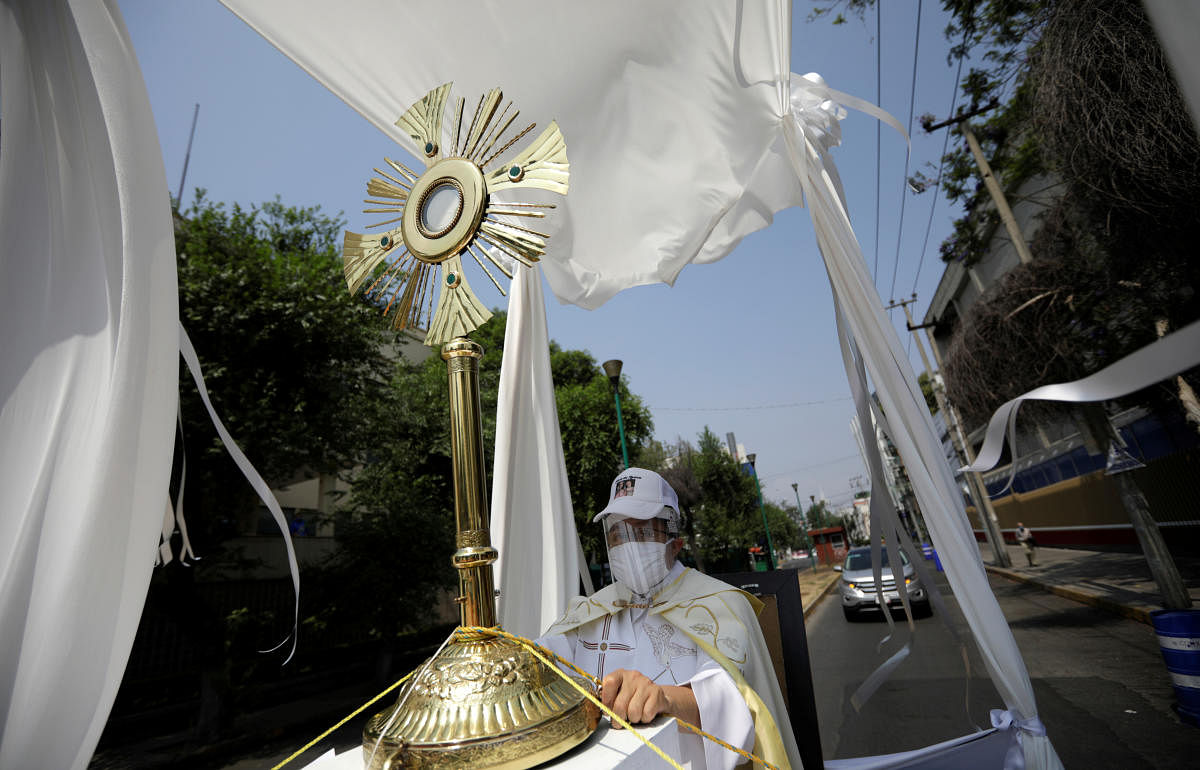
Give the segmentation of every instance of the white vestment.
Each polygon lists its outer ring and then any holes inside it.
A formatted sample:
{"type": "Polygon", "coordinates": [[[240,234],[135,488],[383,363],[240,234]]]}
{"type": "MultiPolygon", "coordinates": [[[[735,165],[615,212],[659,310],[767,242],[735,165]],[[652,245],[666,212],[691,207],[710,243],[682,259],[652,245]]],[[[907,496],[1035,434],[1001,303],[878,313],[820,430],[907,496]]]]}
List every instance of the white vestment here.
{"type": "MultiPolygon", "coordinates": [[[[714,659],[660,615],[651,615],[649,609],[633,607],[604,616],[561,634],[547,635],[537,640],[539,644],[601,679],[607,674],[619,669],[637,670],[659,685],[691,685],[699,710],[702,729],[743,750],[752,751],[754,743],[753,721],[749,710],[734,681],[714,659]]],[[[681,728],[679,738],[684,757],[675,758],[693,769],[729,770],[746,760],[740,756],[681,728]]],[[[669,585],[685,571],[677,561],[663,583],[669,585]]]]}

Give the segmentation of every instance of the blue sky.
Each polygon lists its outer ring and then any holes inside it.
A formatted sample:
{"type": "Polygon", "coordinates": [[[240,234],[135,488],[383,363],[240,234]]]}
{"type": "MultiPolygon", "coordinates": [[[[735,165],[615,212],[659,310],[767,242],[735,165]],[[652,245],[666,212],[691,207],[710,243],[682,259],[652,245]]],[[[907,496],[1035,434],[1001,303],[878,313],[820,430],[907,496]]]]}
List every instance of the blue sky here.
{"type": "MultiPolygon", "coordinates": [[[[839,502],[848,498],[852,478],[866,475],[848,426],[853,410],[838,351],[829,289],[806,209],[781,211],[772,226],[751,236],[721,262],[685,268],[673,287],[658,285],[628,289],[594,312],[559,304],[551,297],[547,310],[550,335],[565,347],[589,350],[597,359],[622,358],[629,386],[651,407],[658,439],[694,438],[707,425],[720,436],[732,431],[749,452],[755,452],[766,498],[794,503],[793,482],[806,502],[811,493],[839,502]]],[[[394,144],[214,0],[119,0],[150,93],[171,193],[178,188],[195,103],[201,108],[187,175],[184,202],[201,186],[212,200],[253,204],[279,196],[289,205],[317,205],[361,225],[362,186],[382,157],[396,154],[394,144]]],[[[935,195],[904,192],[905,142],[894,130],[883,126],[876,155],[876,120],[852,111],[843,123],[843,144],[835,152],[859,240],[884,301],[920,296],[913,313],[922,316],[943,271],[937,249],[958,210],[941,198],[929,216],[935,195]],[[901,231],[901,198],[907,194],[901,231]],[[933,225],[921,259],[929,222],[933,225]]],[[[875,102],[877,82],[876,43],[881,43],[879,104],[904,124],[909,120],[919,0],[886,1],[878,41],[874,15],[835,27],[825,20],[809,22],[810,2],[797,0],[793,9],[791,68],[795,73],[819,72],[832,87],[875,102]]],[[[946,59],[945,13],[931,0],[922,4],[913,115],[949,113],[956,72],[946,59]]],[[[917,127],[911,146],[910,172],[939,159],[944,135],[925,136],[917,127]]],[[[504,299],[476,287],[486,304],[503,306],[504,299]]],[[[903,312],[891,316],[907,344],[903,312]]],[[[911,361],[920,366],[917,350],[910,344],[911,361]]]]}

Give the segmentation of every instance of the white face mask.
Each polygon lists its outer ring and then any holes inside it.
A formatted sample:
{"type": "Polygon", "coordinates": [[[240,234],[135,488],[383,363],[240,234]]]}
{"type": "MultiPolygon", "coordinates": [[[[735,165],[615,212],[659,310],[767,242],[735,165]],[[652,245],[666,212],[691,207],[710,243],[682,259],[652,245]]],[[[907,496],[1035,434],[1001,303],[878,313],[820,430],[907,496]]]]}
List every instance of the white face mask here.
{"type": "Polygon", "coordinates": [[[656,542],[639,542],[635,541],[609,547],[610,567],[614,581],[625,584],[637,595],[647,596],[664,581],[669,571],[666,559],[667,544],[656,542]]]}

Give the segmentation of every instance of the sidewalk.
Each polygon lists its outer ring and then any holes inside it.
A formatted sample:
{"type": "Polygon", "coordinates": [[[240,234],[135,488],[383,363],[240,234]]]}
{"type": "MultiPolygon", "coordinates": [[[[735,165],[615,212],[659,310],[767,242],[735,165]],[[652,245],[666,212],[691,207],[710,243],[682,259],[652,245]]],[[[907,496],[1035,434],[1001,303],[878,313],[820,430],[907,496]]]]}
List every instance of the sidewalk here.
{"type": "Polygon", "coordinates": [[[840,574],[833,570],[831,566],[819,565],[815,571],[805,561],[803,566],[793,566],[787,563],[783,564],[782,568],[795,570],[800,585],[801,601],[806,619],[816,607],[821,599],[836,586],[840,574]]]}
{"type": "MultiPolygon", "coordinates": [[[[1079,602],[1105,609],[1126,617],[1150,624],[1150,612],[1162,608],[1161,597],[1142,553],[1116,553],[1064,548],[1040,547],[1036,553],[1038,567],[1029,567],[1021,546],[1005,545],[1013,567],[1007,568],[995,567],[995,557],[989,544],[980,543],[980,552],[986,569],[990,572],[1015,581],[1032,584],[1042,589],[1079,602]]],[[[1176,564],[1195,605],[1200,608],[1200,557],[1176,557],[1176,564]]]]}

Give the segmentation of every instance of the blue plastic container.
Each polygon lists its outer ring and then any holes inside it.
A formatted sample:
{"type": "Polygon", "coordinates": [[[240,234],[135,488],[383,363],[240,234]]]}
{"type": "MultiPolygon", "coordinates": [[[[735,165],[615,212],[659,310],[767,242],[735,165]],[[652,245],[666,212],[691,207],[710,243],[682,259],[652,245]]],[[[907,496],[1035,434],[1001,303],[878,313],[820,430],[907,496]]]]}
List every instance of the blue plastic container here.
{"type": "Polygon", "coordinates": [[[923,554],[925,560],[929,560],[933,559],[934,550],[932,545],[928,543],[922,543],[921,547],[923,554]]]}
{"type": "Polygon", "coordinates": [[[1159,610],[1150,613],[1163,657],[1174,687],[1179,711],[1184,720],[1193,725],[1200,725],[1200,609],[1182,610],[1159,610]]]}

